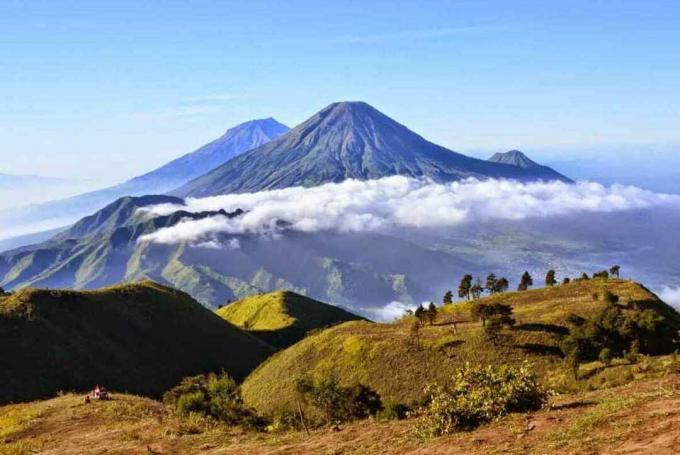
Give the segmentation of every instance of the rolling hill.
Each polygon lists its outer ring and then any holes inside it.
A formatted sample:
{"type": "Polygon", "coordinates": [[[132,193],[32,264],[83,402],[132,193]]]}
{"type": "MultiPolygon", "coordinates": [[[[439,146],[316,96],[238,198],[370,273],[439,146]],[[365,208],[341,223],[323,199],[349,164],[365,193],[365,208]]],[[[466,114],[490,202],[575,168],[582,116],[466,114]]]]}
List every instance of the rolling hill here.
{"type": "MultiPolygon", "coordinates": [[[[545,383],[552,387],[565,389],[570,383],[563,361],[559,342],[569,331],[566,321],[570,313],[586,316],[605,305],[603,301],[593,301],[593,293],[600,295],[608,290],[619,296],[622,304],[633,301],[642,302],[662,317],[669,318],[680,328],[680,316],[655,296],[637,283],[621,280],[590,280],[531,291],[499,294],[482,299],[482,303],[500,302],[512,305],[517,323],[512,329],[504,329],[501,343],[492,343],[485,339],[481,324],[470,316],[470,302],[441,306],[436,325],[423,327],[420,331],[420,347],[414,347],[410,331],[415,319],[411,316],[390,324],[376,324],[358,321],[345,323],[308,337],[273,356],[251,374],[242,385],[243,397],[247,404],[266,414],[275,414],[284,409],[294,409],[294,380],[303,375],[336,377],[342,384],[362,383],[377,391],[385,402],[409,404],[420,398],[423,384],[434,383],[447,384],[454,372],[467,362],[477,365],[529,363],[545,383]]],[[[591,381],[601,381],[601,377],[591,377],[591,381]]]]}
{"type": "Polygon", "coordinates": [[[229,129],[225,134],[194,151],[178,158],[152,171],[129,180],[121,184],[63,199],[0,211],[0,225],[5,223],[12,226],[15,231],[22,227],[27,233],[63,227],[92,212],[96,211],[122,197],[165,193],[205,173],[244,152],[262,145],[288,131],[288,127],[271,118],[246,122],[229,129]],[[39,230],[33,226],[40,226],[39,230]]]}
{"type": "Polygon", "coordinates": [[[348,179],[368,180],[394,175],[431,178],[436,181],[452,181],[469,177],[486,178],[508,178],[523,181],[540,179],[570,181],[568,178],[547,167],[527,168],[471,158],[432,143],[363,102],[338,102],[330,105],[287,133],[263,146],[250,151],[175,190],[171,194],[182,197],[203,197],[229,193],[252,192],[298,186],[311,186],[348,179]]]}
{"type": "Polygon", "coordinates": [[[513,150],[503,153],[497,153],[490,157],[487,161],[511,165],[527,169],[550,169],[537,163],[530,159],[523,153],[517,150],[513,150]]]}
{"type": "Polygon", "coordinates": [[[241,328],[262,339],[273,346],[284,348],[300,340],[310,331],[324,328],[343,322],[364,319],[338,307],[320,302],[302,295],[289,291],[279,291],[266,294],[258,294],[250,296],[229,304],[217,310],[217,314],[228,322],[241,328]]]}
{"type": "Polygon", "coordinates": [[[204,308],[185,293],[150,282],[145,282],[86,292],[59,290],[29,289],[0,297],[0,357],[2,361],[0,372],[0,402],[20,401],[52,396],[59,391],[86,391],[95,384],[103,384],[112,389],[157,397],[185,376],[205,372],[224,370],[241,380],[273,351],[269,346],[257,338],[228,323],[204,308]]]}

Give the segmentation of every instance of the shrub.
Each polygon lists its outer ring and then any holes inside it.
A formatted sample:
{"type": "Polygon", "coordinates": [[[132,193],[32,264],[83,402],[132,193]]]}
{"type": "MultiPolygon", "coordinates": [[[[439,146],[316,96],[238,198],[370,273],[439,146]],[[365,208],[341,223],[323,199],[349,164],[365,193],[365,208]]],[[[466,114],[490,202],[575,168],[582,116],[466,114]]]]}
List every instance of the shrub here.
{"type": "Polygon", "coordinates": [[[232,425],[241,425],[251,428],[262,428],[265,424],[264,420],[253,411],[245,407],[241,398],[240,391],[234,380],[225,373],[219,374],[202,375],[185,378],[180,384],[166,393],[163,398],[164,403],[171,408],[178,416],[187,417],[196,415],[217,420],[232,425]]]}
{"type": "Polygon", "coordinates": [[[526,365],[519,367],[504,366],[498,367],[473,367],[468,364],[452,377],[452,386],[430,385],[425,388],[427,404],[414,414],[419,417],[416,430],[421,437],[433,437],[450,434],[462,430],[472,429],[509,413],[540,409],[547,401],[549,394],[539,384],[526,365]]]}
{"type": "Polygon", "coordinates": [[[409,407],[403,404],[390,402],[385,405],[383,410],[382,410],[375,416],[381,420],[401,420],[406,418],[409,411],[409,407]]]}
{"type": "Polygon", "coordinates": [[[325,377],[316,382],[304,376],[296,380],[296,389],[303,402],[311,405],[323,414],[327,424],[362,419],[375,415],[383,408],[380,396],[377,392],[362,384],[358,384],[348,387],[342,387],[334,377],[325,377]]]}
{"type": "Polygon", "coordinates": [[[611,365],[612,355],[611,350],[608,348],[603,348],[600,352],[598,357],[601,362],[607,366],[611,365]]]}

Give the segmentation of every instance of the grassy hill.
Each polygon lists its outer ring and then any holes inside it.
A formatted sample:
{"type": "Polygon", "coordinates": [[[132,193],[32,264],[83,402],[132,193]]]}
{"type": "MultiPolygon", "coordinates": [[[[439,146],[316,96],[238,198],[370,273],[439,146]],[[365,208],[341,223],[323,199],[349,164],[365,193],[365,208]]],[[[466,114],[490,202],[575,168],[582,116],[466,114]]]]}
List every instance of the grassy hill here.
{"type": "Polygon", "coordinates": [[[29,289],[0,297],[0,385],[0,402],[27,400],[52,395],[61,390],[85,390],[98,383],[117,390],[152,396],[158,396],[185,376],[202,372],[225,370],[236,378],[243,378],[272,352],[271,348],[259,339],[226,322],[202,306],[185,293],[151,282],[123,285],[95,291],[74,291],[29,289]]]}
{"type": "Polygon", "coordinates": [[[279,347],[287,347],[303,338],[307,332],[343,322],[364,319],[338,307],[321,302],[290,291],[279,291],[271,293],[254,295],[234,302],[217,310],[217,314],[228,322],[247,330],[272,345],[279,347]]]}
{"type": "MultiPolygon", "coordinates": [[[[562,389],[570,387],[571,377],[564,365],[560,342],[569,331],[565,321],[572,312],[584,317],[604,306],[604,302],[593,298],[594,294],[602,295],[607,290],[619,296],[621,305],[633,301],[643,301],[663,315],[678,321],[678,314],[641,285],[630,281],[597,279],[519,293],[505,293],[481,299],[482,303],[501,302],[512,305],[517,323],[513,329],[502,329],[500,342],[496,344],[486,340],[481,323],[473,320],[470,313],[471,302],[456,303],[442,307],[434,327],[427,325],[420,330],[420,348],[414,347],[411,331],[415,318],[406,317],[396,323],[380,324],[358,321],[345,323],[309,337],[270,358],[247,378],[242,387],[246,403],[264,413],[274,413],[295,406],[294,380],[305,373],[314,376],[334,376],[347,385],[360,382],[376,390],[386,402],[408,404],[420,398],[423,386],[429,382],[447,383],[454,372],[466,362],[473,364],[517,364],[528,361],[543,381],[550,386],[562,389]]],[[[607,378],[596,372],[583,384],[615,380],[616,373],[607,378]]],[[[604,375],[611,375],[614,370],[608,370],[604,375]]]]}

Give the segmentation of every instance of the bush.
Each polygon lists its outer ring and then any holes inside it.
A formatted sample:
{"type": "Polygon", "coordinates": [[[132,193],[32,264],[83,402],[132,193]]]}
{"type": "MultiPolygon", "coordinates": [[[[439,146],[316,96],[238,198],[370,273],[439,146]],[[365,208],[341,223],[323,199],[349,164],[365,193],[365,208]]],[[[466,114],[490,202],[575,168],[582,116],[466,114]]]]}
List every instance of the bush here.
{"type": "Polygon", "coordinates": [[[375,415],[382,410],[382,404],[380,396],[377,392],[362,384],[358,384],[348,387],[342,387],[334,377],[325,377],[316,382],[307,377],[301,377],[296,380],[296,389],[303,402],[311,405],[323,414],[327,424],[362,419],[375,415]]]}
{"type": "Polygon", "coordinates": [[[406,418],[409,411],[409,407],[403,404],[390,402],[385,405],[383,410],[378,413],[376,417],[381,420],[401,420],[406,418]]]}
{"type": "Polygon", "coordinates": [[[608,348],[603,348],[600,352],[598,358],[599,356],[599,361],[603,363],[604,365],[608,366],[611,364],[612,356],[611,350],[608,348]]]}
{"type": "Polygon", "coordinates": [[[427,404],[414,414],[419,417],[416,430],[421,437],[433,437],[450,434],[462,430],[468,430],[512,412],[519,412],[540,409],[547,401],[549,394],[539,384],[526,365],[521,367],[502,366],[497,368],[491,367],[473,367],[468,364],[454,376],[450,388],[439,385],[430,385],[426,387],[427,404]]]}
{"type": "Polygon", "coordinates": [[[217,420],[232,425],[241,425],[251,428],[263,428],[265,424],[264,420],[253,411],[245,407],[241,398],[240,391],[234,380],[225,373],[219,374],[202,375],[186,378],[177,386],[166,393],[163,398],[164,403],[173,409],[176,414],[183,417],[188,417],[196,415],[217,420]]]}

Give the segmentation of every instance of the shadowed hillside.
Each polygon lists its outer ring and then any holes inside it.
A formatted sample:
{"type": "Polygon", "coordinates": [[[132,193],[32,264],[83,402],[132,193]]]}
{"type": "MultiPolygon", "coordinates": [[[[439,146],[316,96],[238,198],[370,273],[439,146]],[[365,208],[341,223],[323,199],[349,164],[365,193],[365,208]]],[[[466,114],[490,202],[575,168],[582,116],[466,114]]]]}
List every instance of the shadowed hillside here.
{"type": "Polygon", "coordinates": [[[232,303],[216,311],[218,315],[229,322],[247,330],[272,345],[283,348],[295,343],[304,337],[307,332],[343,322],[364,319],[338,307],[320,302],[290,291],[280,291],[271,293],[254,295],[232,303]]]}
{"type": "Polygon", "coordinates": [[[185,376],[204,372],[225,370],[236,378],[243,378],[271,353],[271,348],[260,340],[226,322],[203,307],[185,293],[150,282],[85,292],[30,289],[0,297],[0,356],[2,363],[0,370],[0,402],[26,400],[53,395],[60,390],[85,390],[96,384],[103,384],[112,389],[157,397],[185,376]]]}
{"type": "Polygon", "coordinates": [[[409,404],[421,397],[422,385],[434,382],[445,385],[466,362],[476,365],[519,364],[528,361],[544,382],[551,386],[561,388],[569,387],[570,377],[565,367],[560,343],[570,331],[566,321],[570,313],[585,317],[606,305],[604,301],[594,299],[593,294],[602,295],[608,290],[619,297],[621,306],[634,302],[642,302],[657,314],[680,327],[679,315],[638,283],[620,280],[590,280],[530,291],[500,294],[481,299],[479,303],[501,302],[512,306],[516,323],[513,328],[503,328],[493,342],[488,339],[482,324],[471,315],[472,301],[441,306],[433,327],[426,323],[419,331],[415,341],[413,331],[415,319],[412,315],[391,324],[374,324],[366,322],[348,322],[309,337],[272,357],[250,375],[243,384],[243,393],[246,403],[265,413],[274,413],[293,408],[295,399],[294,382],[297,377],[308,374],[314,377],[335,377],[343,384],[362,383],[377,391],[385,402],[409,404]]]}

